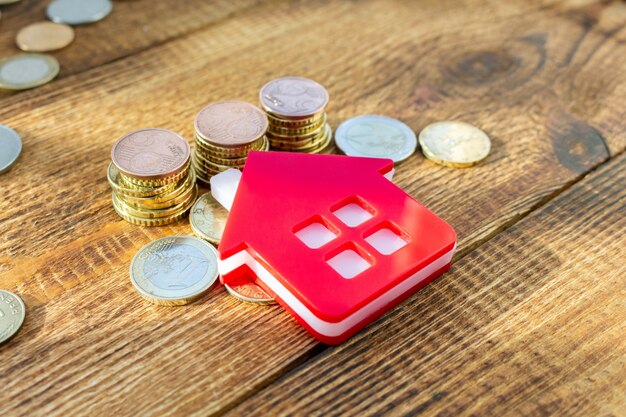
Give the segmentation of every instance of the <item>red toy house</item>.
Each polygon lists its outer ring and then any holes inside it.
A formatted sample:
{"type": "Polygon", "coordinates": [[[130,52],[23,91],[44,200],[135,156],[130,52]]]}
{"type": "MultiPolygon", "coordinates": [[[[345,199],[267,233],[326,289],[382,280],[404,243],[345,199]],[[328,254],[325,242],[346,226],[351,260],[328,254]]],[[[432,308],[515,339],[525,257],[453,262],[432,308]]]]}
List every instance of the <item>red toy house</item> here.
{"type": "Polygon", "coordinates": [[[270,294],[302,324],[317,339],[328,344],[340,343],[447,270],[456,246],[456,234],[449,225],[392,183],[393,164],[391,160],[342,156],[273,152],[252,152],[249,156],[239,183],[219,249],[219,267],[223,283],[245,271],[253,271],[259,285],[270,294]]]}

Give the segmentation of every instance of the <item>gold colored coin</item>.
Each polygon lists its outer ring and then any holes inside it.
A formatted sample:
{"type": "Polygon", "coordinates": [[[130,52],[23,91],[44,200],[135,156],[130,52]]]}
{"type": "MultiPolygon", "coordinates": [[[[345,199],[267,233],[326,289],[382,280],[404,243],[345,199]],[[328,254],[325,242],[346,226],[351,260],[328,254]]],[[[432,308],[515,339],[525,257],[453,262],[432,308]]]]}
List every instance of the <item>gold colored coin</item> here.
{"type": "Polygon", "coordinates": [[[14,294],[8,291],[0,290],[0,344],[7,341],[15,335],[21,328],[25,319],[26,311],[25,305],[21,298],[14,294]]]}
{"type": "Polygon", "coordinates": [[[0,0],[0,5],[6,5],[16,3],[20,1],[21,0],[0,0]]]}
{"type": "MultiPolygon", "coordinates": [[[[147,219],[134,216],[130,214],[122,207],[118,205],[114,198],[113,202],[113,206],[117,214],[123,219],[128,222],[132,224],[149,227],[161,226],[171,224],[176,222],[180,220],[186,216],[192,204],[191,204],[186,208],[175,214],[171,216],[151,219],[147,219]]],[[[193,203],[192,199],[189,203],[193,203]]]]}
{"type": "Polygon", "coordinates": [[[70,26],[56,23],[43,21],[31,24],[21,29],[18,33],[16,39],[17,46],[24,51],[31,52],[43,52],[52,51],[64,48],[74,40],[74,30],[70,26]]]}
{"type": "Polygon", "coordinates": [[[469,124],[456,121],[444,121],[430,124],[423,129],[419,135],[419,142],[423,152],[426,157],[436,163],[446,166],[458,168],[469,167],[478,163],[487,157],[491,148],[491,142],[488,136],[481,130],[469,124]]]}
{"type": "Polygon", "coordinates": [[[144,207],[153,209],[169,207],[179,203],[185,199],[185,193],[189,192],[195,182],[196,178],[194,171],[190,170],[189,175],[184,179],[179,182],[174,190],[168,193],[151,197],[140,197],[130,196],[118,193],[118,197],[126,203],[132,206],[139,207],[144,207]]]}
{"type": "Polygon", "coordinates": [[[133,217],[145,219],[152,219],[167,218],[188,210],[197,196],[197,187],[194,186],[185,193],[185,201],[170,207],[158,209],[137,208],[125,202],[113,192],[112,196],[113,201],[127,213],[133,217]]]}
{"type": "Polygon", "coordinates": [[[220,241],[227,222],[228,212],[225,208],[214,199],[209,191],[198,198],[190,212],[189,218],[191,227],[195,234],[199,237],[217,245],[220,241]]]}
{"type": "Polygon", "coordinates": [[[217,259],[217,252],[211,244],[192,236],[169,236],[152,241],[140,249],[131,261],[130,272],[131,283],[140,296],[152,303],[171,306],[188,304],[200,298],[208,292],[218,278],[217,259]]]}
{"type": "Polygon", "coordinates": [[[121,173],[117,169],[113,163],[110,163],[107,170],[107,179],[112,188],[116,193],[136,197],[152,197],[169,193],[174,189],[176,184],[171,184],[159,187],[152,187],[132,185],[126,183],[121,173]]]}
{"type": "Polygon", "coordinates": [[[123,179],[125,183],[138,186],[145,187],[156,187],[169,185],[177,183],[180,180],[188,176],[190,165],[189,160],[179,173],[177,173],[167,177],[155,179],[150,179],[146,180],[130,177],[125,175],[121,173],[123,179]]]}

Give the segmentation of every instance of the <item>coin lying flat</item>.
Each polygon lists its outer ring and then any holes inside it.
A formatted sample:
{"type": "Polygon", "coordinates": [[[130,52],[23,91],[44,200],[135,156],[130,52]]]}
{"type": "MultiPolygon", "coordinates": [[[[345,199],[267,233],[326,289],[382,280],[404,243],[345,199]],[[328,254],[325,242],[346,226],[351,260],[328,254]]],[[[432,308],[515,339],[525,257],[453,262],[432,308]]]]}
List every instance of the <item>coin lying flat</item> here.
{"type": "Polygon", "coordinates": [[[53,57],[48,55],[31,53],[29,54],[20,54],[4,59],[0,61],[0,89],[11,90],[22,90],[36,87],[47,83],[53,79],[58,75],[60,67],[58,61],[53,57]]]}
{"type": "Polygon", "coordinates": [[[217,262],[217,252],[213,246],[198,238],[190,236],[170,236],[155,240],[141,248],[132,260],[130,268],[131,282],[138,293],[144,298],[156,304],[167,305],[180,305],[187,304],[198,299],[207,293],[218,277],[217,262]]]}
{"type": "Polygon", "coordinates": [[[231,100],[216,102],[211,104],[200,111],[195,120],[195,127],[197,134],[207,141],[217,146],[232,147],[246,146],[252,144],[261,138],[266,132],[268,125],[268,120],[266,115],[257,107],[249,103],[241,101],[231,100]]]}
{"type": "Polygon", "coordinates": [[[329,95],[326,89],[318,83],[312,80],[301,77],[282,77],[269,82],[262,87],[259,94],[260,103],[265,111],[282,119],[296,119],[309,118],[318,113],[324,110],[329,101],[329,95]]]}
{"type": "Polygon", "coordinates": [[[226,225],[228,215],[228,211],[219,203],[215,199],[209,191],[198,198],[190,213],[190,224],[192,229],[196,235],[215,244],[219,244],[226,225]]]}
{"type": "Polygon", "coordinates": [[[481,130],[469,124],[456,121],[443,121],[430,124],[423,129],[419,135],[419,139],[420,145],[425,156],[434,162],[443,165],[459,168],[468,167],[477,164],[488,156],[491,146],[490,138],[481,130]]]}
{"type": "Polygon", "coordinates": [[[183,138],[174,132],[164,129],[148,128],[132,132],[119,139],[112,148],[112,160],[118,170],[128,177],[144,180],[168,178],[183,170],[187,165],[190,155],[190,144],[183,138]]]}
{"type": "Polygon", "coordinates": [[[0,0],[0,5],[6,5],[15,3],[21,0],[0,0]]]}
{"type": "Polygon", "coordinates": [[[338,127],[335,133],[335,141],[340,150],[347,155],[367,157],[388,158],[396,162],[402,161],[414,153],[417,145],[417,140],[414,132],[405,124],[395,119],[378,115],[365,115],[352,118],[345,121],[338,127]]]}
{"type": "Polygon", "coordinates": [[[16,41],[18,47],[24,51],[37,52],[44,52],[57,50],[65,47],[71,43],[74,39],[74,30],[69,26],[62,24],[44,21],[31,24],[21,29],[17,34],[16,41]]]}
{"type": "Polygon", "coordinates": [[[14,294],[8,291],[0,290],[0,343],[7,341],[17,333],[21,327],[24,321],[26,313],[25,305],[21,298],[14,294]]]}
{"type": "Polygon", "coordinates": [[[232,279],[229,283],[224,285],[225,288],[230,295],[244,302],[258,304],[276,304],[275,300],[253,281],[246,276],[242,276],[232,279]]]}
{"type": "Polygon", "coordinates": [[[99,21],[108,16],[112,9],[112,2],[109,0],[53,0],[46,9],[46,13],[49,19],[56,23],[62,23],[72,25],[76,25],[92,23],[99,21]]]}
{"type": "Polygon", "coordinates": [[[22,143],[19,135],[12,129],[4,125],[0,125],[0,174],[8,171],[18,158],[22,149],[22,143]]]}

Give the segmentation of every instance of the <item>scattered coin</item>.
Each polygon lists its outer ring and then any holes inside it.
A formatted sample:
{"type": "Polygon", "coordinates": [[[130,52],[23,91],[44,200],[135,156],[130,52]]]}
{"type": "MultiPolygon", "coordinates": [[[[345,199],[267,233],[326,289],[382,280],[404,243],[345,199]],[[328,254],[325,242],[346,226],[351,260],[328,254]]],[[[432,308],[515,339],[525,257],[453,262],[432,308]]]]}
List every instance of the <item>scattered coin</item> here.
{"type": "Polygon", "coordinates": [[[25,305],[21,298],[14,294],[8,291],[0,290],[0,344],[8,340],[18,332],[24,321],[26,313],[25,305]]]}
{"type": "Polygon", "coordinates": [[[354,156],[385,158],[392,159],[395,163],[406,159],[414,153],[417,145],[417,139],[412,129],[398,120],[384,116],[376,115],[365,115],[352,118],[345,121],[337,128],[335,135],[335,141],[340,150],[347,155],[354,156]]]}
{"type": "Polygon", "coordinates": [[[144,298],[156,304],[173,306],[187,304],[200,298],[207,293],[218,277],[217,262],[217,252],[212,245],[198,238],[190,236],[169,236],[152,241],[140,249],[134,257],[131,263],[130,270],[131,282],[138,293],[144,298]]]}
{"type": "Polygon", "coordinates": [[[249,279],[245,274],[231,280],[228,284],[224,284],[225,288],[230,295],[244,302],[258,304],[276,304],[275,300],[268,294],[257,284],[253,280],[249,279]]]}
{"type": "Polygon", "coordinates": [[[69,26],[62,24],[44,21],[31,24],[21,29],[17,34],[16,41],[18,47],[24,51],[37,52],[44,52],[57,50],[65,47],[71,43],[74,39],[74,30],[69,26]]]}
{"type": "Polygon", "coordinates": [[[108,16],[112,9],[112,2],[109,0],[53,0],[46,9],[46,13],[49,19],[56,23],[60,23],[72,25],[78,25],[92,23],[99,21],[108,16]]]}
{"type": "Polygon", "coordinates": [[[215,199],[209,191],[198,198],[190,213],[190,225],[195,234],[199,237],[217,245],[220,241],[225,227],[228,215],[228,211],[219,203],[215,199]]]}
{"type": "Polygon", "coordinates": [[[18,158],[22,149],[22,143],[19,135],[12,129],[4,125],[0,125],[0,174],[8,171],[18,158]]]}
{"type": "Polygon", "coordinates": [[[16,55],[2,60],[0,60],[0,89],[11,90],[22,90],[36,87],[47,83],[56,77],[59,71],[59,62],[53,57],[48,55],[29,53],[16,55]]]}
{"type": "Polygon", "coordinates": [[[332,135],[328,135],[330,128],[326,120],[325,109],[329,100],[328,92],[322,85],[310,79],[299,77],[283,77],[271,81],[261,88],[259,97],[262,108],[266,111],[269,121],[269,126],[267,134],[271,147],[278,150],[313,153],[321,152],[330,143],[332,135]]]}
{"type": "Polygon", "coordinates": [[[478,163],[487,157],[490,151],[491,145],[489,137],[481,130],[469,124],[456,121],[443,121],[430,124],[423,129],[419,135],[419,141],[423,152],[426,157],[436,163],[447,166],[459,168],[468,167],[478,163]]]}

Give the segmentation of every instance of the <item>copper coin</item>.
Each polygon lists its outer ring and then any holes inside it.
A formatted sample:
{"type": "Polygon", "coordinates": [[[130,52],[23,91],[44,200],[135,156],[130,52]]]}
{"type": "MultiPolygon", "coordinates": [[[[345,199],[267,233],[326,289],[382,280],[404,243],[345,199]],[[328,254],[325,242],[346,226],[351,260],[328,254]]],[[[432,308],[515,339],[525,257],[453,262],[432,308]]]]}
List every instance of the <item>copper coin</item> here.
{"type": "Polygon", "coordinates": [[[196,133],[209,142],[219,146],[232,147],[247,145],[254,142],[262,137],[265,133],[268,127],[268,120],[266,115],[258,108],[250,103],[239,101],[223,101],[213,103],[201,110],[196,117],[195,122],[196,133]]]}
{"type": "Polygon", "coordinates": [[[17,46],[24,51],[41,52],[54,51],[65,47],[71,43],[74,39],[74,30],[69,26],[51,22],[37,22],[22,28],[18,33],[16,39],[17,46]]]}
{"type": "Polygon", "coordinates": [[[299,77],[283,77],[271,81],[261,88],[260,95],[260,102],[263,108],[268,112],[281,118],[294,119],[308,118],[324,110],[329,100],[329,96],[327,90],[320,84],[310,79],[299,77]]]}
{"type": "Polygon", "coordinates": [[[178,173],[186,166],[190,156],[190,145],[185,139],[176,133],[165,129],[150,128],[134,131],[124,136],[114,144],[111,152],[114,165],[125,175],[139,179],[157,179],[169,177],[178,173]]]}
{"type": "Polygon", "coordinates": [[[258,304],[274,304],[275,300],[257,284],[250,278],[243,276],[232,279],[228,284],[224,284],[225,288],[230,295],[244,302],[258,304]]]}

